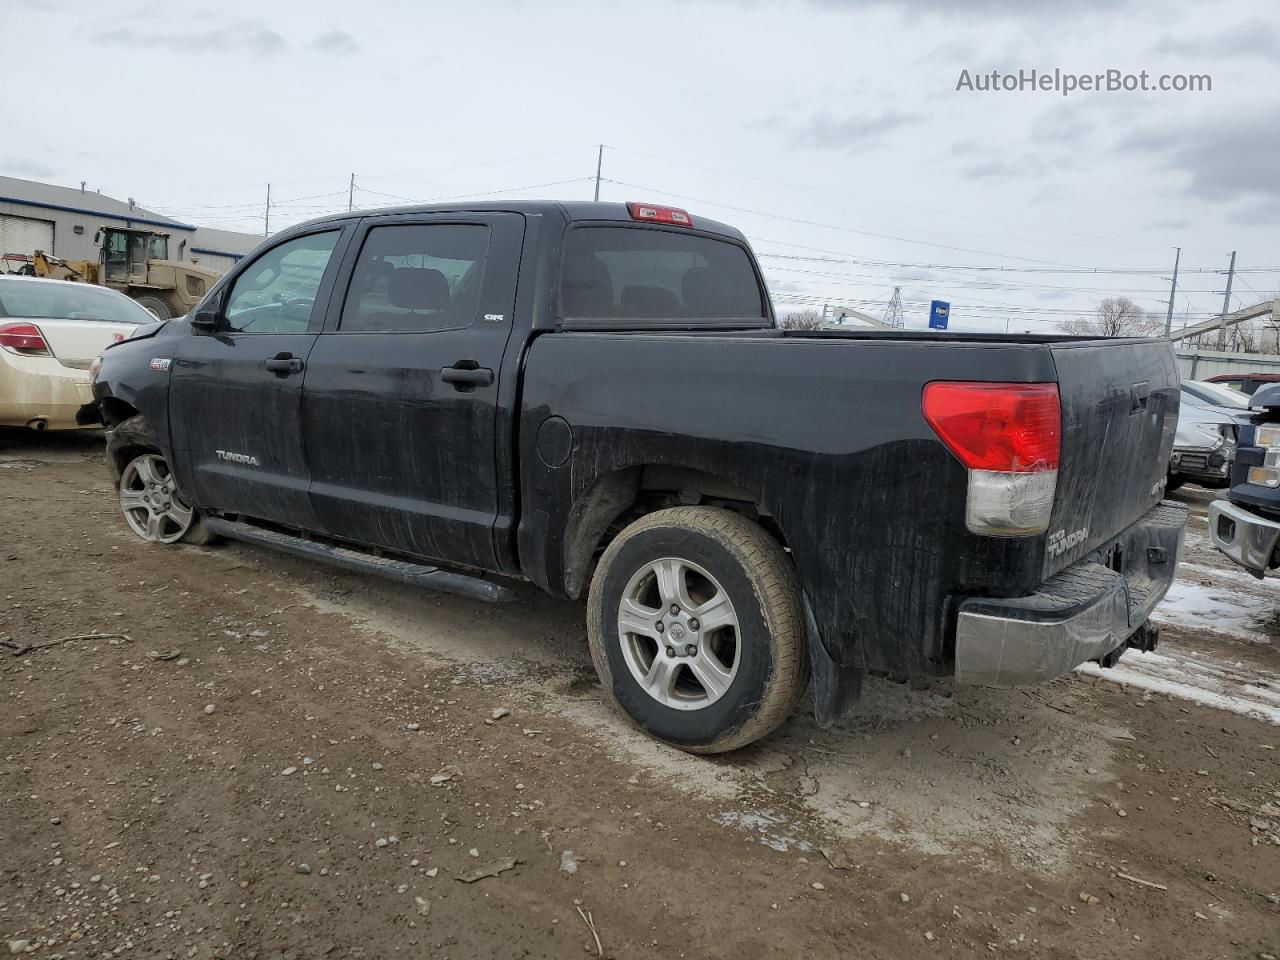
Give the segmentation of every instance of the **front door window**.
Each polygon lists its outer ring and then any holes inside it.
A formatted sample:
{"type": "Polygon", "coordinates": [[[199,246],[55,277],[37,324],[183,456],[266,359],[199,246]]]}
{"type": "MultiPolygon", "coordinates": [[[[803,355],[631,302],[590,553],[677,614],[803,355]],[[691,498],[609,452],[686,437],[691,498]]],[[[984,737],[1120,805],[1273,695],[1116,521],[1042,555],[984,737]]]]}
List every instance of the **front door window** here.
{"type": "Polygon", "coordinates": [[[273,248],[262,255],[236,279],[226,301],[224,316],[230,331],[245,333],[303,333],[309,329],[316,296],[339,235],[337,230],[300,237],[273,248]]]}

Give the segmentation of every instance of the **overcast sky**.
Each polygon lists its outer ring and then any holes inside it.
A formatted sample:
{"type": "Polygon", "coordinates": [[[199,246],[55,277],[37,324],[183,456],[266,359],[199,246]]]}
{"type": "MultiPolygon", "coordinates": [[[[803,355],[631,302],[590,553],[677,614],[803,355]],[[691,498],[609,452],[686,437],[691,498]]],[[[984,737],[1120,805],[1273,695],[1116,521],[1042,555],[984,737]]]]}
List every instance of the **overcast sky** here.
{"type": "Polygon", "coordinates": [[[923,326],[931,297],[950,301],[954,329],[1046,330],[1115,291],[1162,315],[1176,246],[1184,248],[1174,324],[1220,310],[1225,276],[1217,273],[1238,250],[1235,307],[1273,296],[1280,285],[1280,9],[1276,2],[1192,3],[1062,0],[1051,5],[1012,0],[877,2],[850,0],[625,2],[484,0],[457,3],[302,0],[194,5],[6,1],[0,28],[0,174],[98,189],[192,223],[261,233],[267,181],[272,182],[272,230],[347,204],[348,174],[355,172],[357,207],[478,195],[590,199],[598,144],[605,143],[603,200],[661,200],[743,228],[762,257],[779,311],[824,301],[881,315],[895,285],[901,285],[909,326],[923,326]],[[1031,70],[1211,75],[1210,92],[985,92],[956,89],[961,76],[1031,70]]]}

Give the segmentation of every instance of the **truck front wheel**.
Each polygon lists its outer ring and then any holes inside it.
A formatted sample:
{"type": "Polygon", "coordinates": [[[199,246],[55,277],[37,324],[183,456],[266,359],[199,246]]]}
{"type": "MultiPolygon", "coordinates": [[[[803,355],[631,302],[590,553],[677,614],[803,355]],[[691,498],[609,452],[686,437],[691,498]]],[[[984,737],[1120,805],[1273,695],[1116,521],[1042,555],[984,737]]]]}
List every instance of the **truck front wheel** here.
{"type": "Polygon", "coordinates": [[[649,514],[626,527],[604,552],[593,578],[588,599],[588,635],[593,661],[602,683],[618,708],[646,733],[681,749],[697,753],[725,752],[749,744],[775,729],[792,713],[808,682],[808,658],[800,591],[794,567],[783,548],[759,526],[732,511],[708,507],[676,507],[649,514]]]}
{"type": "Polygon", "coordinates": [[[205,546],[213,539],[196,510],[185,502],[165,459],[156,452],[142,452],[130,460],[123,469],[118,486],[119,499],[122,512],[133,533],[150,542],[169,544],[180,541],[205,546]]]}

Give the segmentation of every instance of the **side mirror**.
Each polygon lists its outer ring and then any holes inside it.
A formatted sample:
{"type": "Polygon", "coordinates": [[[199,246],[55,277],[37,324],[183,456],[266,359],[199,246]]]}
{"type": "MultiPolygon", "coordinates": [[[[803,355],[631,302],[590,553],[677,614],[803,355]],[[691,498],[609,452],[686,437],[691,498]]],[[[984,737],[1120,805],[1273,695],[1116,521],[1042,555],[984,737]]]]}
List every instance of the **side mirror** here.
{"type": "Polygon", "coordinates": [[[219,298],[210,298],[202,302],[191,316],[190,323],[193,330],[207,332],[211,332],[217,329],[220,306],[219,298]]]}

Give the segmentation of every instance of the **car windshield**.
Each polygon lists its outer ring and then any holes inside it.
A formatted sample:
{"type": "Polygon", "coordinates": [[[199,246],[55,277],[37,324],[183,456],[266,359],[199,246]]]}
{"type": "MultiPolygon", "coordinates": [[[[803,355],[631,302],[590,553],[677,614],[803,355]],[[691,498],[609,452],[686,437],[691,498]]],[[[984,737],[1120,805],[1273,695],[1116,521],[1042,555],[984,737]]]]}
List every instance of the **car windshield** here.
{"type": "Polygon", "coordinates": [[[0,318],[45,319],[68,319],[138,325],[154,322],[155,316],[132,300],[112,290],[81,284],[39,279],[0,278],[0,318]]]}
{"type": "Polygon", "coordinates": [[[1183,384],[1183,389],[1195,397],[1207,403],[1220,406],[1247,409],[1251,400],[1247,394],[1222,384],[1203,381],[1192,381],[1183,384]]]}

